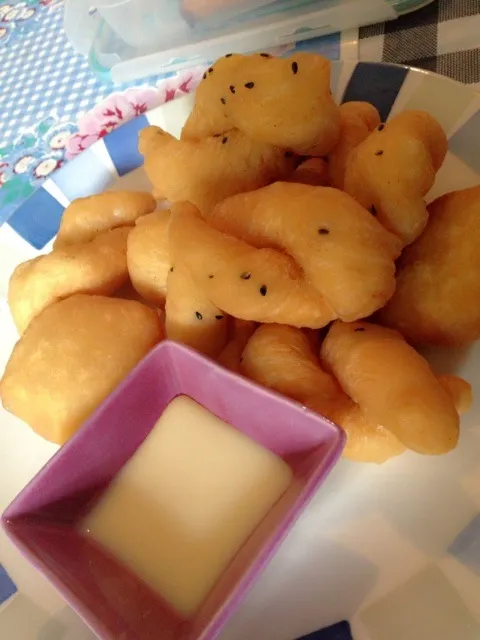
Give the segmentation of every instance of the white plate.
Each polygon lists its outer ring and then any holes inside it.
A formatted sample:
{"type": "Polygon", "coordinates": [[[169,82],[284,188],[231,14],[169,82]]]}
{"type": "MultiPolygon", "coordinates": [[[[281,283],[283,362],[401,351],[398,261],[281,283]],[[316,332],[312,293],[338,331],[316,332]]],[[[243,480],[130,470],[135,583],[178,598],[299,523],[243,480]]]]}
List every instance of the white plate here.
{"type": "MultiPolygon", "coordinates": [[[[343,619],[351,620],[355,640],[479,640],[480,628],[480,344],[462,352],[436,350],[428,356],[441,370],[459,373],[472,383],[476,400],[471,412],[463,419],[460,443],[456,450],[446,456],[427,458],[410,452],[381,466],[362,465],[342,460],[222,635],[222,640],[288,640],[343,619]]],[[[121,127],[60,170],[16,212],[0,230],[0,371],[8,358],[16,338],[5,300],[9,275],[16,264],[48,249],[64,206],[73,198],[116,187],[148,188],[136,147],[137,131],[150,122],[178,134],[192,104],[191,96],[167,104],[121,127]]],[[[406,108],[426,109],[439,119],[450,139],[450,151],[429,198],[480,182],[480,96],[468,88],[433,74],[375,63],[333,63],[332,89],[338,100],[365,99],[377,105],[384,119],[406,108]]],[[[0,639],[87,640],[93,636],[1,534],[0,558],[22,593],[0,612],[0,639]]],[[[56,450],[14,417],[0,409],[0,511],[4,508],[56,450]]]]}

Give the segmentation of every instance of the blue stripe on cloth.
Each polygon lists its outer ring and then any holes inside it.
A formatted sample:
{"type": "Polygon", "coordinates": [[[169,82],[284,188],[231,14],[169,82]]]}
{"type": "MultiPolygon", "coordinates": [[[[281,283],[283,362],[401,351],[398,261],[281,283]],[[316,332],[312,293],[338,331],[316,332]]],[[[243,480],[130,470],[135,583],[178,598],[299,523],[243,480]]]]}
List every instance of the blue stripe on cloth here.
{"type": "Polygon", "coordinates": [[[17,233],[36,249],[41,249],[57,234],[64,208],[55,198],[42,187],[40,187],[12,214],[8,221],[8,223],[17,233]]]}
{"type": "Polygon", "coordinates": [[[408,74],[408,70],[406,67],[376,63],[359,62],[356,66],[344,92],[342,102],[359,101],[366,101],[372,104],[376,107],[380,114],[382,121],[386,121],[394,104],[400,90],[408,74]]]}
{"type": "Polygon", "coordinates": [[[477,173],[480,173],[480,109],[449,139],[449,150],[477,173]]]}
{"type": "Polygon", "coordinates": [[[0,226],[7,221],[14,211],[18,208],[19,204],[24,201],[35,191],[35,187],[31,184],[28,175],[24,174],[17,174],[14,180],[8,180],[0,189],[0,226]]]}
{"type": "Polygon", "coordinates": [[[51,179],[60,189],[62,192],[70,201],[80,197],[84,197],[104,191],[110,184],[113,176],[111,171],[94,152],[91,148],[85,150],[71,161],[64,166],[58,171],[54,173],[51,179]]]}
{"type": "Polygon", "coordinates": [[[449,553],[480,576],[480,514],[478,514],[456,538],[449,549],[449,553]]]}
{"type": "Polygon", "coordinates": [[[139,167],[143,162],[143,157],[138,150],[138,135],[139,131],[149,125],[147,118],[143,115],[128,122],[112,132],[103,139],[108,152],[117,171],[120,177],[131,171],[139,167]]]}
{"type": "Polygon", "coordinates": [[[8,575],[2,565],[0,565],[0,605],[10,598],[13,595],[17,592],[17,587],[8,575]]]}
{"type": "Polygon", "coordinates": [[[303,636],[297,640],[353,640],[349,623],[347,621],[343,621],[336,624],[304,636],[303,636]]]}

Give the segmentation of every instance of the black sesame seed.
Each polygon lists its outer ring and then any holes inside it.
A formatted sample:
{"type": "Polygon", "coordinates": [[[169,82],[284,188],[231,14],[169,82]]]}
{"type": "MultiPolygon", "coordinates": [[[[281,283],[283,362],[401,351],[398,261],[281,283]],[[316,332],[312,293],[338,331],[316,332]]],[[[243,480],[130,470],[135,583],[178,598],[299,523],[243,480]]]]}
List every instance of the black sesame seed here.
{"type": "Polygon", "coordinates": [[[228,137],[225,136],[222,140],[222,144],[226,144],[227,140],[228,142],[228,137]]]}
{"type": "Polygon", "coordinates": [[[249,280],[251,278],[251,274],[249,272],[245,272],[240,275],[241,280],[242,279],[245,280],[249,280]]]}
{"type": "Polygon", "coordinates": [[[375,152],[375,156],[380,156],[384,153],[383,150],[378,150],[375,152]]]}
{"type": "Polygon", "coordinates": [[[293,74],[297,74],[298,70],[298,63],[294,61],[291,66],[293,73],[293,74]]]}
{"type": "Polygon", "coordinates": [[[233,57],[232,56],[233,54],[231,53],[229,53],[224,56],[227,58],[233,57]]]}
{"type": "Polygon", "coordinates": [[[294,153],[291,151],[285,151],[284,156],[285,158],[289,158],[293,157],[294,153]]]}
{"type": "Polygon", "coordinates": [[[213,279],[214,277],[213,273],[212,275],[211,273],[208,277],[209,279],[213,279]]]}
{"type": "Polygon", "coordinates": [[[270,58],[272,57],[271,54],[265,53],[260,53],[260,56],[266,58],[270,58]]]}
{"type": "Polygon", "coordinates": [[[215,133],[213,137],[217,138],[222,136],[222,135],[221,133],[217,133],[216,135],[215,133]]]}
{"type": "Polygon", "coordinates": [[[202,314],[201,313],[197,311],[195,314],[197,318],[197,319],[202,320],[203,318],[202,314]]]}
{"type": "Polygon", "coordinates": [[[207,76],[207,75],[205,72],[203,75],[203,79],[205,80],[207,76]]]}
{"type": "Polygon", "coordinates": [[[224,99],[223,97],[220,99],[221,103],[225,105],[226,103],[225,97],[224,99]]]}
{"type": "Polygon", "coordinates": [[[377,214],[377,213],[375,205],[372,204],[370,208],[370,211],[373,216],[376,216],[377,214]]]}
{"type": "Polygon", "coordinates": [[[210,74],[213,73],[213,69],[211,66],[208,70],[209,75],[210,74]]]}
{"type": "Polygon", "coordinates": [[[260,288],[260,293],[262,296],[266,296],[267,292],[267,287],[266,285],[262,285],[260,288]]]}
{"type": "Polygon", "coordinates": [[[326,235],[330,233],[329,229],[325,228],[319,228],[318,233],[321,235],[326,235]]]}
{"type": "Polygon", "coordinates": [[[359,327],[353,330],[356,332],[363,332],[366,330],[362,327],[359,327]]]}
{"type": "Polygon", "coordinates": [[[378,126],[378,131],[382,131],[384,129],[385,125],[383,123],[378,126]]]}
{"type": "Polygon", "coordinates": [[[229,88],[231,93],[234,94],[235,94],[235,86],[231,85],[230,86],[229,88]]]}
{"type": "Polygon", "coordinates": [[[174,267],[173,266],[170,268],[170,272],[173,272],[174,271],[174,267]]]}
{"type": "Polygon", "coordinates": [[[219,320],[223,319],[223,315],[217,315],[214,317],[218,320],[219,320]]]}
{"type": "Polygon", "coordinates": [[[254,87],[254,82],[250,82],[252,81],[245,83],[245,88],[250,89],[254,87]]]}

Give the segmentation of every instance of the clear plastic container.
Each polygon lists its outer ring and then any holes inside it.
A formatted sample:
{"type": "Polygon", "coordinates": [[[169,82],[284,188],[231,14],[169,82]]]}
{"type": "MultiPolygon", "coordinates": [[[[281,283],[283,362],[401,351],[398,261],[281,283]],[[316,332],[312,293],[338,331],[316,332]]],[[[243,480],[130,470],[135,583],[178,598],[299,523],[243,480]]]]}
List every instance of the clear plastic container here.
{"type": "Polygon", "coordinates": [[[389,0],[390,3],[399,15],[403,15],[417,10],[435,2],[437,0],[389,0]]]}
{"type": "Polygon", "coordinates": [[[74,47],[89,58],[92,68],[120,82],[156,74],[173,72],[183,68],[205,64],[231,51],[243,53],[267,49],[363,25],[395,18],[397,14],[391,4],[391,0],[95,0],[92,8],[92,0],[67,0],[65,6],[65,31],[74,47]]]}

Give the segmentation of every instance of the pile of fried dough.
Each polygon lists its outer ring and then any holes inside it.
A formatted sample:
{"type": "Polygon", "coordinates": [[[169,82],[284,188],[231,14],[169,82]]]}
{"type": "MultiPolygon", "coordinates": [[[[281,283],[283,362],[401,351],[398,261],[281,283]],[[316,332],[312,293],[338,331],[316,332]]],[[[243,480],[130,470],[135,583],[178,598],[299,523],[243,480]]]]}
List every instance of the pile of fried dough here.
{"type": "Polygon", "coordinates": [[[196,349],[226,367],[299,402],[339,424],[347,432],[346,458],[367,462],[383,462],[409,449],[422,454],[442,454],[455,448],[459,437],[459,415],[468,409],[472,401],[470,384],[457,376],[435,373],[416,348],[427,345],[456,346],[469,344],[480,337],[480,186],[448,194],[427,206],[425,198],[447,153],[447,137],[437,121],[425,111],[403,111],[383,124],[375,107],[362,101],[336,105],[330,91],[330,62],[318,55],[303,53],[282,59],[265,54],[224,56],[208,69],[196,93],[194,106],[179,140],[153,125],[140,132],[139,146],[153,193],[113,191],[73,201],[65,211],[52,252],[19,265],[10,279],[9,306],[20,335],[0,384],[2,404],[47,439],[63,444],[144,355],[165,336],[196,349]]]}

